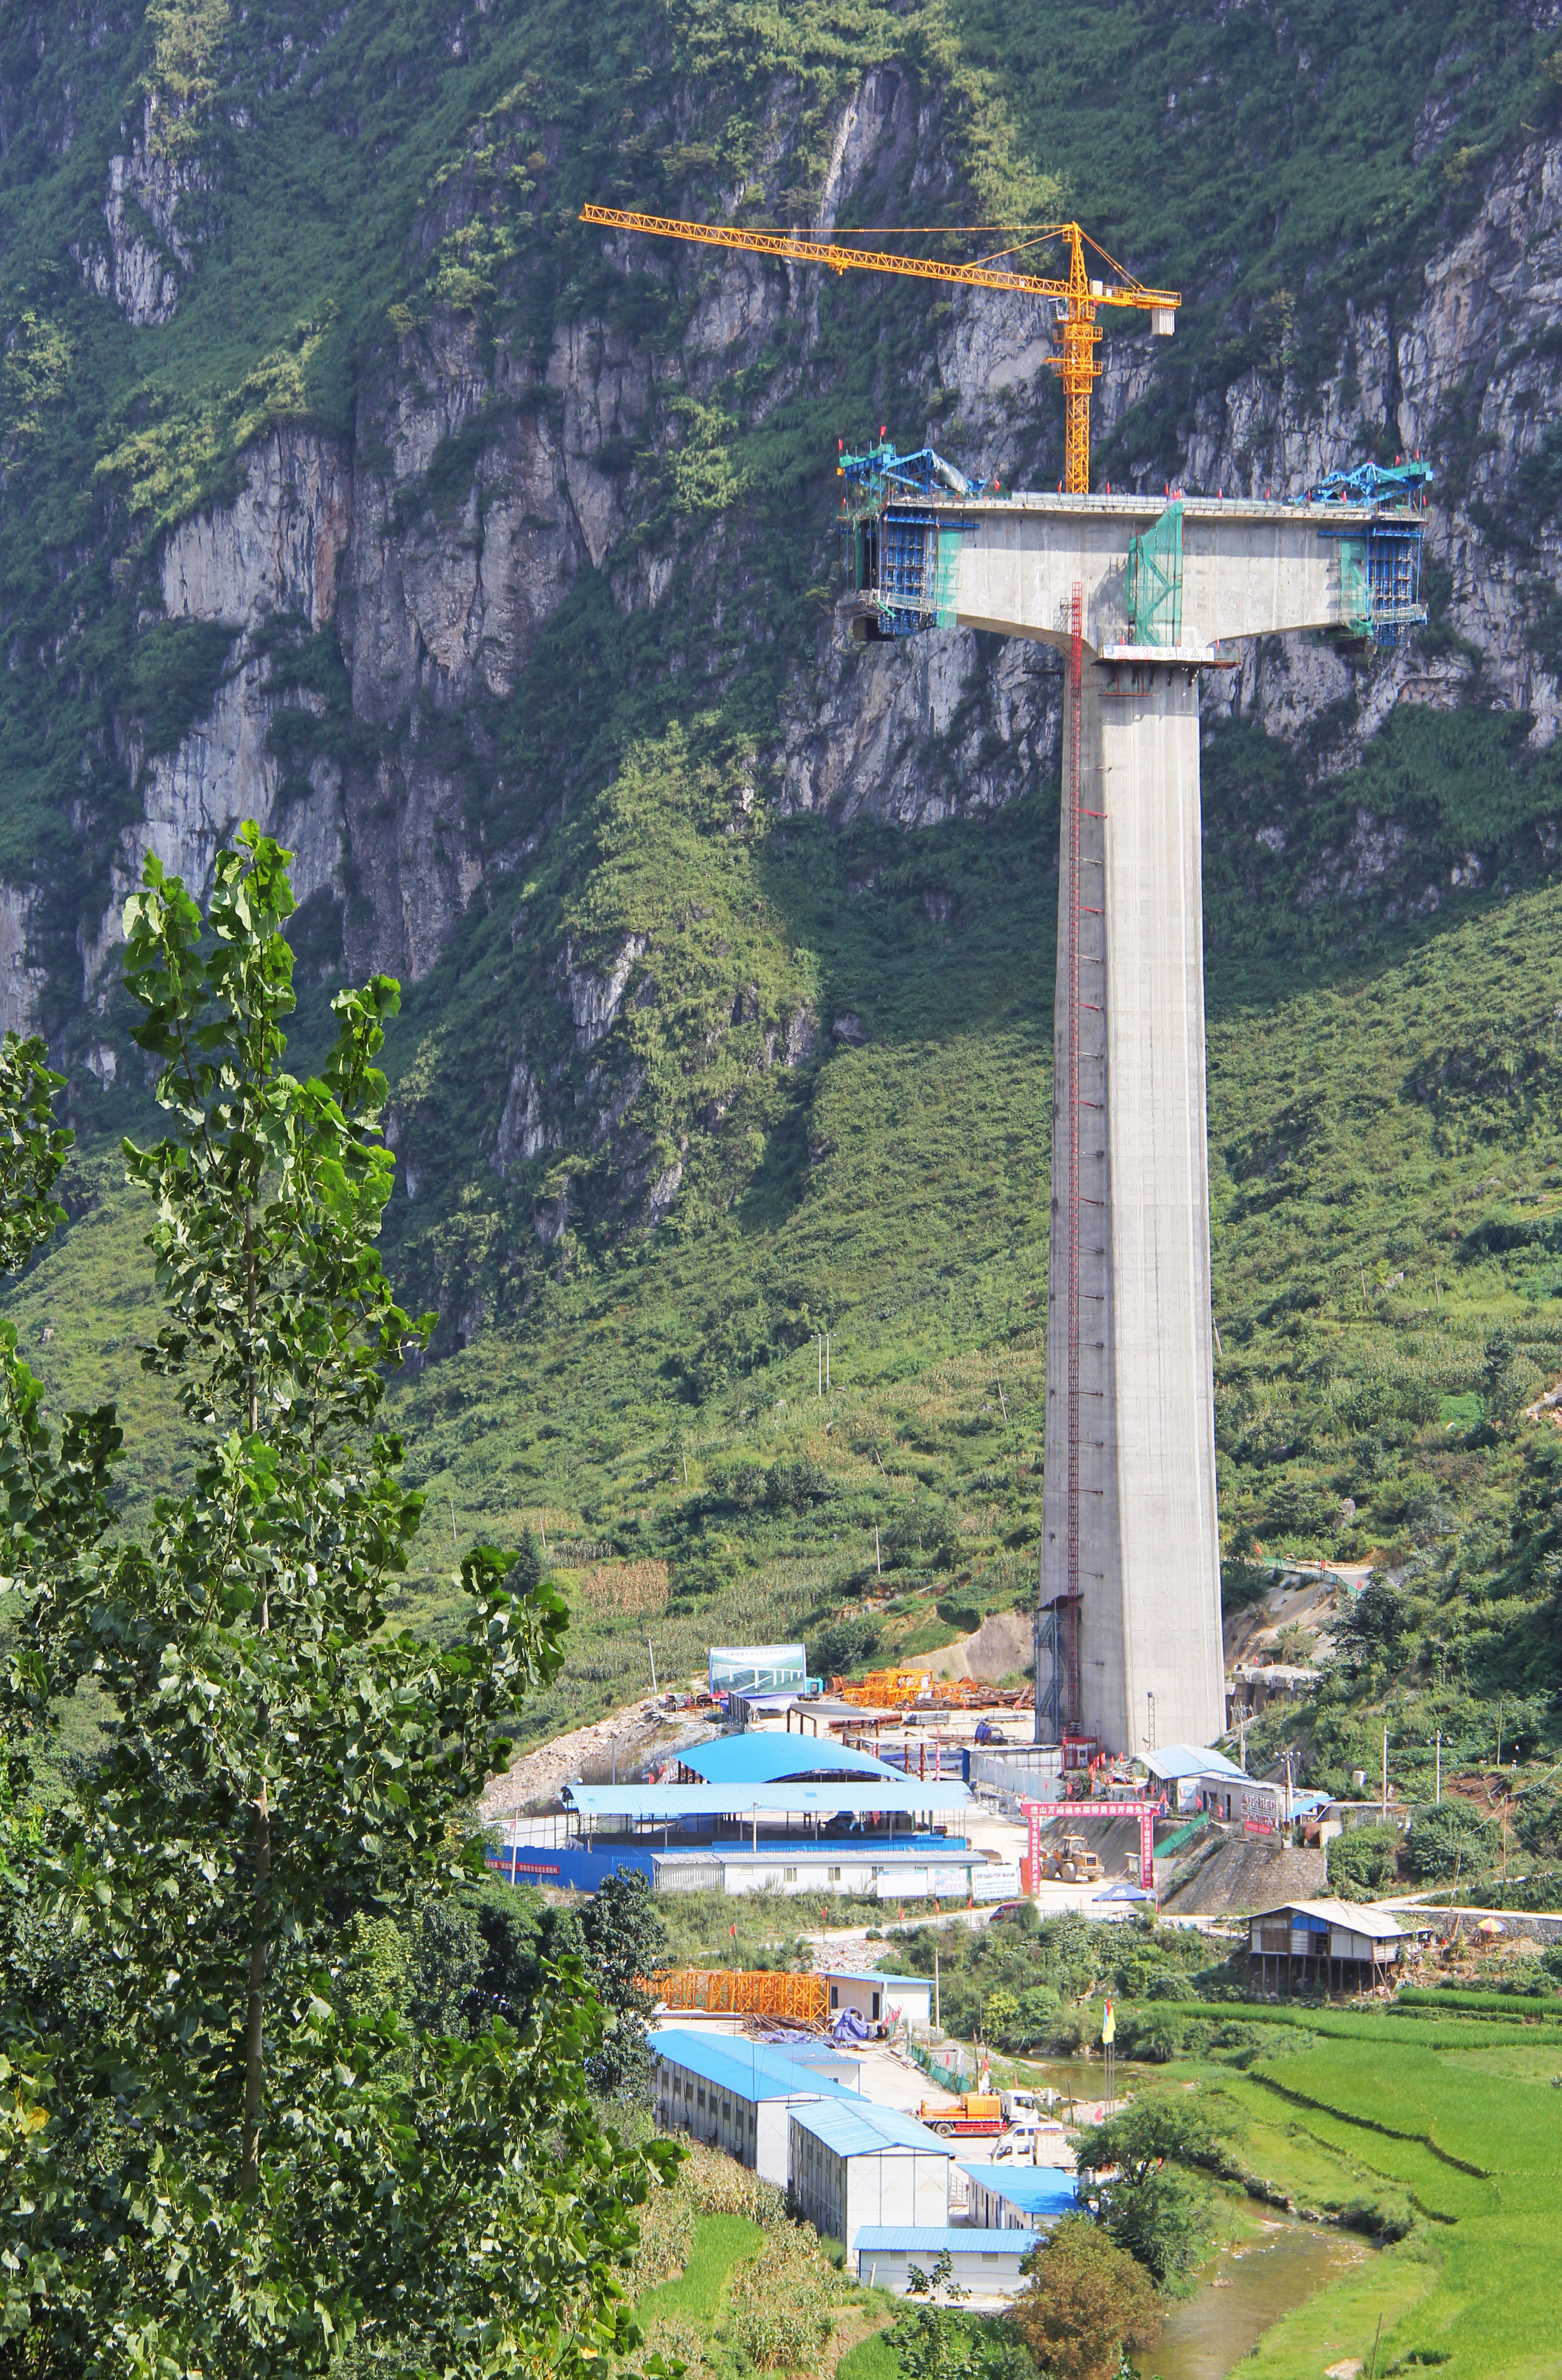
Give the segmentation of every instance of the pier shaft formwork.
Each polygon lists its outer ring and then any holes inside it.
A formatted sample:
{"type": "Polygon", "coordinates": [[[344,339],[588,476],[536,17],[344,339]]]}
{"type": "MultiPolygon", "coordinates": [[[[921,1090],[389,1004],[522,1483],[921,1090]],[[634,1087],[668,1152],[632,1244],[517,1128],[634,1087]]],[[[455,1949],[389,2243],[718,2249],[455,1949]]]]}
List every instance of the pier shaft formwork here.
{"type": "MultiPolygon", "coordinates": [[[[1116,1750],[1140,1752],[1152,1721],[1160,1742],[1210,1742],[1225,1723],[1215,1469],[1205,1097],[1197,687],[1191,670],[1153,667],[1113,673],[1134,686],[1110,686],[1092,655],[1080,671],[1078,803],[1065,765],[1056,1004],[1046,1460],[1041,1571],[1042,1603],[1078,1598],[1073,1651],[1078,1675],[1062,1695],[1069,1724],[1116,1750]]],[[[1076,697],[1065,670],[1064,755],[1072,756],[1076,697]]]]}

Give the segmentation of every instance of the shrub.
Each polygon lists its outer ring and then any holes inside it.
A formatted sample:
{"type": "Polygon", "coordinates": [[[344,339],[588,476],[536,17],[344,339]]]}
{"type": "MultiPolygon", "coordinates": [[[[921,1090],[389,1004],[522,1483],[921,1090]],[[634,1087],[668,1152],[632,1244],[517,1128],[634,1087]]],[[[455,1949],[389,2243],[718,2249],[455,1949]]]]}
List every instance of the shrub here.
{"type": "Polygon", "coordinates": [[[938,1567],[951,1568],[959,1542],[952,1518],[943,1506],[919,1501],[909,1510],[898,1515],[881,1533],[882,1556],[889,1566],[899,1570],[914,1565],[919,1554],[938,1567]]]}
{"type": "Polygon", "coordinates": [[[1327,1880],[1331,1892],[1345,1900],[1365,1900],[1395,1880],[1400,1839],[1398,1828],[1389,1825],[1368,1825],[1349,1829],[1328,1844],[1326,1857],[1327,1880]]]}
{"type": "Polygon", "coordinates": [[[1120,2021],[1118,2039],[1120,2049],[1131,2058],[1155,2063],[1166,2063],[1176,2058],[1183,2046],[1186,2025],[1186,2019],[1167,2010],[1155,2009],[1124,2013],[1120,2021]]]}
{"type": "Polygon", "coordinates": [[[1343,2210],[1339,2218],[1343,2226],[1386,2242],[1395,2242],[1407,2237],[1413,2227],[1414,2214],[1408,2198],[1390,2196],[1382,2200],[1363,2197],[1351,2200],[1343,2210]]]}
{"type": "Polygon", "coordinates": [[[830,1621],[811,1633],[809,1641],[810,1665],[815,1673],[826,1678],[849,1672],[869,1661],[878,1643],[878,1630],[864,1619],[849,1618],[830,1621]]]}
{"type": "Polygon", "coordinates": [[[815,2364],[831,2332],[831,2313],[842,2285],[819,2238],[809,2227],[786,2221],[770,2232],[757,2256],[741,2265],[731,2287],[735,2343],[758,2369],[808,2369],[815,2364]]]}
{"type": "Polygon", "coordinates": [[[1214,2194],[1206,2184],[1168,2166],[1148,2172],[1137,2186],[1114,2185],[1106,2223],[1114,2241],[1132,2254],[1162,2289],[1172,2294],[1182,2294],[1189,2286],[1188,2275],[1207,2252],[1214,2236],[1214,2194]]]}
{"type": "Polygon", "coordinates": [[[1280,1584],[1282,1572],[1239,1558],[1223,1562],[1221,1572],[1221,1603],[1223,1615],[1229,1617],[1265,1600],[1270,1592],[1280,1584]]]}
{"type": "Polygon", "coordinates": [[[757,1510],[766,1499],[767,1475],[757,1464],[745,1461],[712,1470],[710,1476],[711,1488],[715,1497],[741,1512],[749,1512],[757,1510]]]}
{"type": "Polygon", "coordinates": [[[1414,1811],[1404,1861],[1412,1877],[1419,1881],[1452,1876],[1457,1871],[1467,1876],[1482,1873],[1490,1863],[1494,1835],[1492,1825],[1463,1797],[1453,1796],[1439,1803],[1423,1805],[1414,1811]]]}
{"type": "Polygon", "coordinates": [[[1056,1991],[1045,1986],[1033,1986],[1019,1995],[1014,2017],[1006,2034],[995,2035],[1002,2046],[1024,2051],[1052,2041],[1059,2019],[1060,2004],[1056,1991]]]}
{"type": "Polygon", "coordinates": [[[800,1457],[774,1463],[764,1475],[765,1503],[774,1512],[789,1511],[801,1513],[813,1504],[828,1500],[834,1491],[829,1476],[820,1464],[809,1457],[800,1457]]]}

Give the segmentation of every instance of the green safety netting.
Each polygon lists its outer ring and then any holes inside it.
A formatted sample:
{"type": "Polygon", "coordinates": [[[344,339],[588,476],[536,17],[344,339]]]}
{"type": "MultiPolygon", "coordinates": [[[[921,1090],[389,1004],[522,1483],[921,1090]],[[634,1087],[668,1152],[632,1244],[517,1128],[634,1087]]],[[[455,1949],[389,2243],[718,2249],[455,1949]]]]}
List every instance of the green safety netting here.
{"type": "Polygon", "coordinates": [[[1183,521],[1181,502],[1168,503],[1156,526],[1129,540],[1125,591],[1131,643],[1171,647],[1181,644],[1182,622],[1183,521]]]}
{"type": "Polygon", "coordinates": [[[1354,635],[1366,636],[1372,633],[1374,613],[1366,560],[1367,550],[1364,542],[1347,541],[1341,545],[1342,603],[1347,625],[1354,635]]]}
{"type": "Polygon", "coordinates": [[[937,540],[937,554],[934,589],[934,604],[938,627],[954,627],[961,555],[964,540],[963,529],[939,528],[935,533],[937,540]]]}

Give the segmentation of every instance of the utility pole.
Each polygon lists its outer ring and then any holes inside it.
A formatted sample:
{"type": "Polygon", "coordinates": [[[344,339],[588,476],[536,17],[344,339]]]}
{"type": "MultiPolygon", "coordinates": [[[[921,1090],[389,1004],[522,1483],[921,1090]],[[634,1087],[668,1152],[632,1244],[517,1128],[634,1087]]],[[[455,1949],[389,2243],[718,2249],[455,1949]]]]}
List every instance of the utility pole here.
{"type": "Polygon", "coordinates": [[[875,1528],[876,1560],[876,1575],[882,1577],[881,1558],[880,1536],[879,1525],[876,1524],[875,1528]]]}
{"type": "Polygon", "coordinates": [[[818,1333],[817,1337],[817,1398],[822,1401],[824,1387],[824,1347],[823,1333],[818,1333]]]}
{"type": "Polygon", "coordinates": [[[1382,1776],[1382,1819],[1386,1822],[1387,1792],[1387,1754],[1388,1731],[1386,1725],[1383,1731],[1382,1776]]]}
{"type": "Polygon", "coordinates": [[[935,1949],[934,2006],[934,2021],[935,2030],[941,2033],[941,2003],[939,1979],[939,1962],[938,1952],[936,1946],[935,1949]]]}
{"type": "Polygon", "coordinates": [[[1239,1715],[1238,1728],[1239,1735],[1239,1767],[1246,1773],[1245,1732],[1248,1720],[1248,1715],[1244,1708],[1239,1715]]]}
{"type": "Polygon", "coordinates": [[[1435,1768],[1435,1804],[1440,1806],[1441,1799],[1441,1739],[1439,1731],[1436,1738],[1435,1768]]]}
{"type": "Polygon", "coordinates": [[[830,1387],[830,1334],[828,1330],[825,1334],[825,1387],[828,1393],[830,1387]]]}
{"type": "Polygon", "coordinates": [[[657,1694],[659,1690],[654,1658],[654,1646],[648,1636],[648,1649],[650,1660],[653,1697],[657,1694]]]}

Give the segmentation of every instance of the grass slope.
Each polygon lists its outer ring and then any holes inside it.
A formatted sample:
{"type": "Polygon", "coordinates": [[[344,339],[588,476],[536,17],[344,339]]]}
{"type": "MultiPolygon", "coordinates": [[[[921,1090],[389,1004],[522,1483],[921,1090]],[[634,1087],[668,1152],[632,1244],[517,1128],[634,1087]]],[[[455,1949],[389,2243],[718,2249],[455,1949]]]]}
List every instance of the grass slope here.
{"type": "MultiPolygon", "coordinates": [[[[1043,795],[991,820],[897,839],[792,820],[720,862],[757,887],[778,974],[806,978],[820,1018],[859,1014],[863,1046],[829,1042],[812,1066],[726,1075],[729,1108],[686,1151],[685,1192],[656,1235],[600,1250],[583,1241],[511,1297],[495,1265],[491,1318],[400,1394],[415,1463],[430,1493],[425,1572],[408,1581],[408,1609],[437,1610],[449,1539],[543,1527],[577,1591],[577,1633],[566,1681],[538,1723],[609,1706],[645,1682],[648,1627],[668,1674],[697,1668],[705,1642],[859,1618],[887,1656],[1025,1598],[1040,1512],[1054,887],[1051,803],[1043,795]],[[817,1398],[815,1332],[831,1330],[831,1396],[817,1398]],[[930,922],[926,892],[952,897],[951,923],[930,922]]],[[[1562,1122],[1552,986],[1562,958],[1562,892],[1532,869],[1532,889],[1454,902],[1423,924],[1337,911],[1325,936],[1314,913],[1243,890],[1227,853],[1262,786],[1216,746],[1210,771],[1210,1120],[1222,1525],[1272,1548],[1498,1563],[1529,1444],[1480,1426],[1485,1342],[1503,1324],[1536,1388],[1562,1365],[1562,1122]]],[[[389,1050],[394,1077],[445,1167],[424,1200],[394,1202],[388,1255],[395,1276],[432,1293],[462,1234],[503,1252],[529,1224],[529,1204],[478,1158],[459,1123],[489,1038],[506,1029],[503,919],[410,994],[389,1050]]],[[[175,1422],[132,1357],[151,1305],[135,1217],[103,1153],[78,1175],[80,1218],[8,1301],[56,1401],[120,1394],[133,1421],[127,1500],[137,1505],[177,1453],[175,1422]]],[[[299,1026],[306,1058],[321,1030],[315,995],[299,1026]]],[[[659,933],[677,897],[646,890],[659,933]]]]}

